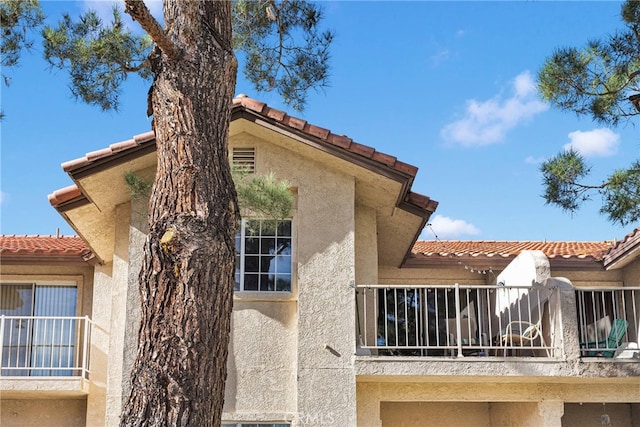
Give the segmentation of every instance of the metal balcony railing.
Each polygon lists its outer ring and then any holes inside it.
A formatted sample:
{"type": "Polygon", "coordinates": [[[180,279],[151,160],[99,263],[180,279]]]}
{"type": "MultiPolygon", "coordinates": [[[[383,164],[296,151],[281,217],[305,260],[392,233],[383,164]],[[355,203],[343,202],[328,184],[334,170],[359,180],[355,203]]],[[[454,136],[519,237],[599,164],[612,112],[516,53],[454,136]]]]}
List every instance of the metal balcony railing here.
{"type": "Polygon", "coordinates": [[[0,376],[59,377],[79,377],[88,378],[89,372],[88,368],[92,323],[88,317],[39,316],[1,316],[0,317],[0,353],[1,357],[0,376]]]}
{"type": "Polygon", "coordinates": [[[545,287],[517,286],[468,286],[456,285],[360,285],[356,288],[358,315],[359,354],[422,356],[535,356],[550,357],[561,354],[560,341],[552,329],[554,324],[559,324],[551,318],[550,301],[558,289],[545,287]]]}
{"type": "Polygon", "coordinates": [[[611,358],[626,350],[626,358],[639,358],[638,342],[640,323],[640,287],[618,287],[590,288],[576,288],[576,294],[578,317],[578,326],[580,345],[580,354],[584,357],[604,357],[611,358]]]}

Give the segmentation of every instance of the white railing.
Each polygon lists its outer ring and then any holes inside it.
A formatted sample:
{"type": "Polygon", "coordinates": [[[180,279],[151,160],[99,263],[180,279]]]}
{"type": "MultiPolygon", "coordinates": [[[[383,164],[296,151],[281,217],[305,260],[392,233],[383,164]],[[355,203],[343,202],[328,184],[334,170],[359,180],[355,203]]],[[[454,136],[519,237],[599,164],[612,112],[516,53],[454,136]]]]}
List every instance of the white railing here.
{"type": "Polygon", "coordinates": [[[358,313],[358,354],[425,356],[553,356],[561,354],[559,334],[554,334],[553,327],[562,323],[551,317],[550,301],[558,290],[554,288],[523,286],[468,286],[454,285],[357,285],[356,290],[358,313]]]}
{"type": "Polygon", "coordinates": [[[1,357],[0,376],[61,377],[79,377],[88,378],[89,372],[88,368],[92,323],[88,317],[40,316],[1,316],[0,317],[0,353],[1,357]]]}
{"type": "Polygon", "coordinates": [[[611,358],[615,356],[617,350],[621,351],[625,350],[628,358],[638,358],[638,350],[640,326],[640,287],[608,287],[602,288],[585,287],[576,289],[576,293],[578,316],[578,325],[580,345],[580,354],[584,357],[604,357],[611,358]]]}

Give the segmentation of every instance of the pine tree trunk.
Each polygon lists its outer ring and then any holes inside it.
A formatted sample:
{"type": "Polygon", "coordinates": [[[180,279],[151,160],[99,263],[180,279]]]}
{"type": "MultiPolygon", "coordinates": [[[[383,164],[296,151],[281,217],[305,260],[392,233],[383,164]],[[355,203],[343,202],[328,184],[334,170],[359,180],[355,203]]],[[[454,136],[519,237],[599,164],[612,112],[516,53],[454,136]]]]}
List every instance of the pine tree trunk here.
{"type": "Polygon", "coordinates": [[[237,65],[231,46],[231,2],[164,0],[164,33],[177,49],[178,58],[162,53],[153,87],[152,101],[157,148],[158,166],[149,209],[150,232],[145,247],[145,258],[139,278],[143,306],[137,357],[132,372],[132,390],[123,410],[121,426],[220,426],[223,400],[234,276],[234,240],[238,219],[235,191],[228,164],[228,132],[237,65]]]}

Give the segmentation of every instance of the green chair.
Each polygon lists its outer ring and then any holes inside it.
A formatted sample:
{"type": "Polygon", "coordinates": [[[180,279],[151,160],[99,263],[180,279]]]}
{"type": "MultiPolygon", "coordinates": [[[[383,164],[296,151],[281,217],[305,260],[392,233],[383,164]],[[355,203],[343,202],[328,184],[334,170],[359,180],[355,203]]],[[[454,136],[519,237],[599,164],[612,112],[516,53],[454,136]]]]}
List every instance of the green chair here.
{"type": "Polygon", "coordinates": [[[607,337],[598,341],[581,342],[580,347],[590,350],[588,352],[588,356],[596,356],[596,352],[601,352],[601,357],[613,358],[615,351],[620,345],[629,325],[628,321],[618,318],[616,318],[613,323],[610,331],[607,337]]]}

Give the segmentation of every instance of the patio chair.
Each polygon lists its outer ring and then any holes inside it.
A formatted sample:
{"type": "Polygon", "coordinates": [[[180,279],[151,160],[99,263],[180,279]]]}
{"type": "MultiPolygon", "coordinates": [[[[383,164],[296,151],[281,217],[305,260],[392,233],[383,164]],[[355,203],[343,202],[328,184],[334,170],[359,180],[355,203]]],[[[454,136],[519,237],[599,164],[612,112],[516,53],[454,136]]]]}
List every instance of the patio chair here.
{"type": "Polygon", "coordinates": [[[621,345],[623,337],[625,336],[629,323],[624,319],[616,318],[614,321],[607,337],[601,340],[581,342],[580,347],[590,350],[586,353],[590,356],[596,356],[599,352],[602,357],[613,358],[616,349],[621,345]]]}
{"type": "Polygon", "coordinates": [[[545,350],[548,358],[550,355],[549,350],[542,334],[540,322],[536,323],[532,323],[527,321],[517,320],[509,322],[500,337],[500,342],[504,349],[504,354],[506,357],[507,346],[515,347],[516,355],[523,348],[532,346],[534,341],[539,338],[545,350]]]}

